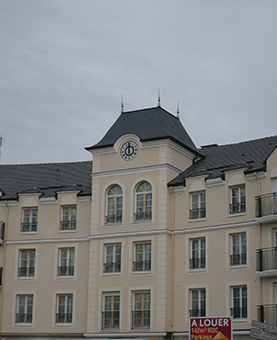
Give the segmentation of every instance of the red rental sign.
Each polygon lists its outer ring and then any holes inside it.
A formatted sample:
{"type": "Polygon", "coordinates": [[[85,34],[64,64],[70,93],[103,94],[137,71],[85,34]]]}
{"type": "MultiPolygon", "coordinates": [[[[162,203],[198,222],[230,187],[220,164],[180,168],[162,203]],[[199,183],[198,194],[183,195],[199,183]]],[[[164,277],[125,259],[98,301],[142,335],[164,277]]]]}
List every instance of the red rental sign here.
{"type": "Polygon", "coordinates": [[[191,317],[190,320],[190,340],[232,340],[232,317],[191,317]]]}

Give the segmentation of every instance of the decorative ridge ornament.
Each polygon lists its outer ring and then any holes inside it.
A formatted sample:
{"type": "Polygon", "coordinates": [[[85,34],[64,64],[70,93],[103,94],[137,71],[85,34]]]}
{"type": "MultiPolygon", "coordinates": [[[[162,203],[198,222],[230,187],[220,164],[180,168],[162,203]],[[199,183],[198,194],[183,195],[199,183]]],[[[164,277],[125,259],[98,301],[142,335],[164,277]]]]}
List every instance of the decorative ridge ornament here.
{"type": "Polygon", "coordinates": [[[123,95],[122,93],[121,104],[121,113],[124,113],[124,106],[123,99],[123,95]]]}
{"type": "Polygon", "coordinates": [[[157,107],[161,107],[161,102],[160,93],[160,89],[158,89],[158,103],[157,107]]]}

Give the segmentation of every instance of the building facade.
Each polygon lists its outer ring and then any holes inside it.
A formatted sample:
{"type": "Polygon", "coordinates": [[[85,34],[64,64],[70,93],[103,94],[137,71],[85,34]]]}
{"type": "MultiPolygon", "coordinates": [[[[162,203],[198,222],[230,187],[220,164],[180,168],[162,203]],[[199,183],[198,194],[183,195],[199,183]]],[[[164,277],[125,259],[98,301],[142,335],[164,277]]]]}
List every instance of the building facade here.
{"type": "Polygon", "coordinates": [[[23,338],[50,339],[163,339],[167,338],[179,340],[188,339],[190,317],[208,317],[233,316],[233,339],[248,339],[252,320],[258,320],[277,325],[277,136],[223,146],[213,145],[197,148],[178,118],[159,107],[122,113],[99,143],[86,148],[93,156],[93,162],[62,163],[0,166],[0,209],[1,231],[0,257],[1,275],[0,301],[1,315],[1,337],[5,339],[23,338]]]}

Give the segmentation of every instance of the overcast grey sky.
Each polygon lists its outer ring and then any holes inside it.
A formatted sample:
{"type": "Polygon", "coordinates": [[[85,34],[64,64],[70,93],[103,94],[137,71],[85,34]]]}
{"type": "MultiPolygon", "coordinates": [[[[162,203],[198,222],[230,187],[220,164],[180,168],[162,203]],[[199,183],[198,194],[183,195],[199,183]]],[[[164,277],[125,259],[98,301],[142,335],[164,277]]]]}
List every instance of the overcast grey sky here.
{"type": "Polygon", "coordinates": [[[221,144],[233,143],[277,134],[277,0],[255,0],[219,1],[211,0],[68,0],[0,0],[0,134],[3,138],[1,163],[31,163],[88,160],[92,156],[83,148],[99,141],[120,114],[121,98],[123,93],[125,111],[156,106],[159,87],[161,92],[161,106],[175,115],[179,100],[181,121],[197,146],[214,143],[221,144]]]}

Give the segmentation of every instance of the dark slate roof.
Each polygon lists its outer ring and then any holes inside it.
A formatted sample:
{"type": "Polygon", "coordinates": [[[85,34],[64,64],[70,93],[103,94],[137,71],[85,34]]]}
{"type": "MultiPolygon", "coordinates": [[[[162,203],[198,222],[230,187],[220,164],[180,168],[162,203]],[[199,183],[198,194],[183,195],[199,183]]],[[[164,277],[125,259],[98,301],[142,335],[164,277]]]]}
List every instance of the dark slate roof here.
{"type": "Polygon", "coordinates": [[[266,171],[266,161],[277,145],[277,136],[274,136],[265,138],[248,141],[235,144],[221,145],[213,145],[201,148],[200,150],[204,158],[197,161],[174,179],[168,183],[168,186],[172,186],[183,185],[186,178],[198,176],[206,176],[207,179],[220,177],[224,178],[225,171],[229,171],[237,169],[244,169],[245,174],[261,171],[266,171]]]}
{"type": "Polygon", "coordinates": [[[198,154],[199,152],[188,134],[178,118],[173,115],[161,107],[153,107],[155,108],[150,108],[127,112],[123,112],[118,118],[102,139],[95,145],[86,148],[87,150],[91,150],[100,148],[113,146],[118,138],[125,134],[134,134],[138,136],[142,142],[163,139],[170,139],[193,152],[198,154]]]}
{"type": "Polygon", "coordinates": [[[81,196],[91,195],[91,185],[92,161],[85,161],[83,162],[59,163],[31,164],[0,165],[0,190],[3,193],[0,199],[1,200],[17,199],[17,194],[22,193],[37,193],[43,196],[55,196],[57,191],[80,190],[78,195],[81,196]]]}

